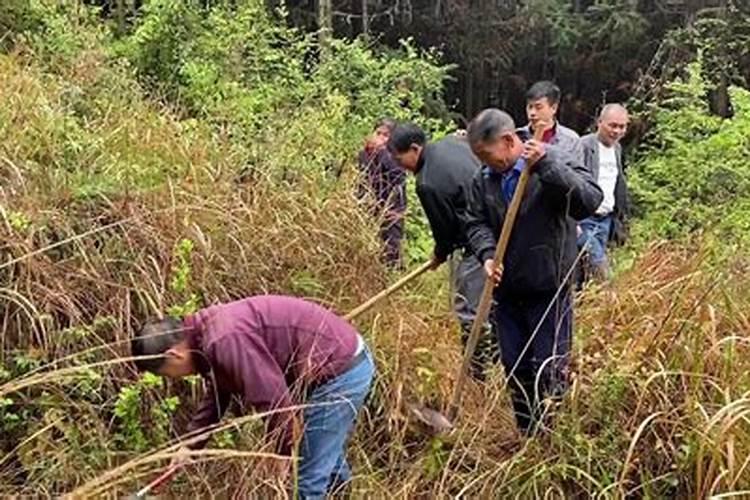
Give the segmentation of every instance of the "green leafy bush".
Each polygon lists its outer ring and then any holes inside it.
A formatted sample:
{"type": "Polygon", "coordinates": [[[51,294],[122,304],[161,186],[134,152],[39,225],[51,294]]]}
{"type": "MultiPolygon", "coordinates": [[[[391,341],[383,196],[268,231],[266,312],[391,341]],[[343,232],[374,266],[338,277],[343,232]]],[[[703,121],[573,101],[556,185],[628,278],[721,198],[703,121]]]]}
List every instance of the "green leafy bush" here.
{"type": "Polygon", "coordinates": [[[108,32],[97,17],[98,10],[94,8],[81,8],[77,0],[62,0],[58,1],[40,0],[4,0],[0,5],[0,49],[21,48],[32,51],[38,61],[61,69],[78,57],[82,51],[95,49],[108,41],[108,32]]]}
{"type": "Polygon", "coordinates": [[[164,390],[164,381],[161,377],[146,372],[137,382],[123,387],[120,391],[114,409],[114,414],[118,421],[119,430],[114,437],[117,444],[123,448],[134,451],[146,451],[149,447],[162,444],[168,440],[171,420],[172,416],[179,406],[180,401],[178,397],[168,397],[157,402],[149,401],[153,398],[145,398],[151,390],[164,390]],[[147,408],[144,412],[144,401],[148,402],[147,408]]]}
{"type": "Polygon", "coordinates": [[[174,0],[153,0],[146,3],[131,33],[117,43],[115,52],[127,58],[149,88],[156,93],[166,96],[188,114],[209,121],[215,129],[237,141],[241,163],[267,167],[288,179],[288,174],[339,172],[341,165],[353,162],[354,154],[376,119],[385,116],[418,120],[432,130],[443,128],[442,119],[446,116],[422,117],[430,103],[441,100],[443,84],[450,68],[439,66],[437,53],[417,50],[408,40],[399,49],[378,52],[364,41],[333,40],[328,57],[320,61],[315,39],[283,24],[286,14],[282,9],[272,16],[260,0],[249,0],[237,6],[222,2],[207,8],[196,2],[178,2],[174,0]]]}
{"type": "Polygon", "coordinates": [[[643,236],[678,237],[697,230],[716,231],[730,240],[747,242],[750,234],[750,206],[747,201],[747,195],[750,191],[750,167],[747,160],[750,153],[750,91],[732,87],[730,91],[735,115],[727,120],[710,115],[706,101],[707,85],[701,75],[701,61],[689,66],[687,78],[677,80],[670,85],[668,97],[655,108],[654,145],[632,169],[631,183],[638,213],[642,218],[637,231],[643,236]]]}

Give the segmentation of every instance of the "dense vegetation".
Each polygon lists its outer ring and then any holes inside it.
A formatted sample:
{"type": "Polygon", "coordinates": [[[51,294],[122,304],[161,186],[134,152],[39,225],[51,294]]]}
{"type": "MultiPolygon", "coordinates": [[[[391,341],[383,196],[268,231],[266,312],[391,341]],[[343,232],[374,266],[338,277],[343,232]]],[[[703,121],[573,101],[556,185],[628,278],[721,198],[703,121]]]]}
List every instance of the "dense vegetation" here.
{"type": "MultiPolygon", "coordinates": [[[[354,155],[375,118],[385,114],[418,120],[438,135],[450,130],[442,111],[443,86],[450,71],[436,55],[404,42],[398,50],[374,48],[363,41],[336,41],[321,55],[314,37],[286,24],[283,11],[270,14],[263,2],[200,3],[152,0],[121,31],[78,2],[12,1],[0,4],[0,204],[2,211],[0,258],[0,494],[123,493],[135,488],[163,464],[201,389],[198,381],[176,384],[152,376],[138,377],[127,360],[127,340],[134,327],[160,311],[186,312],[209,303],[254,293],[281,292],[310,297],[345,313],[393,279],[378,263],[377,225],[353,197],[354,155]]],[[[701,497],[750,491],[750,298],[748,240],[750,225],[750,93],[739,86],[729,88],[734,115],[726,120],[712,115],[707,97],[716,84],[705,78],[711,55],[685,43],[691,62],[639,105],[654,126],[630,171],[638,213],[632,244],[616,253],[618,275],[612,285],[588,287],[578,299],[575,384],[550,431],[524,443],[516,438],[499,374],[484,388],[472,386],[458,431],[448,439],[432,439],[409,421],[404,402],[447,402],[459,356],[458,328],[448,308],[444,270],[428,276],[358,323],[377,352],[379,379],[350,451],[358,472],[353,489],[357,497],[507,496],[534,497],[701,497]]],[[[264,483],[252,466],[261,447],[256,415],[233,420],[214,440],[203,461],[169,487],[175,497],[238,494],[268,495],[277,485],[264,483]]],[[[411,264],[427,257],[430,241],[416,203],[410,205],[408,250],[411,264]]]]}
{"type": "MultiPolygon", "coordinates": [[[[601,103],[645,97],[684,68],[698,46],[706,52],[705,76],[716,85],[710,100],[712,110],[724,117],[730,112],[726,88],[750,77],[750,32],[748,28],[749,2],[737,0],[506,0],[501,2],[450,0],[323,0],[319,2],[287,2],[295,24],[313,31],[329,23],[339,36],[379,38],[394,46],[400,38],[411,37],[422,46],[440,47],[448,62],[460,65],[446,91],[446,98],[466,120],[488,104],[508,108],[517,119],[523,118],[523,93],[536,79],[555,79],[564,89],[562,121],[581,132],[588,127],[601,103]],[[326,3],[330,3],[332,21],[327,23],[321,16],[326,3]]],[[[637,137],[640,129],[634,127],[632,136],[637,137]]]]}

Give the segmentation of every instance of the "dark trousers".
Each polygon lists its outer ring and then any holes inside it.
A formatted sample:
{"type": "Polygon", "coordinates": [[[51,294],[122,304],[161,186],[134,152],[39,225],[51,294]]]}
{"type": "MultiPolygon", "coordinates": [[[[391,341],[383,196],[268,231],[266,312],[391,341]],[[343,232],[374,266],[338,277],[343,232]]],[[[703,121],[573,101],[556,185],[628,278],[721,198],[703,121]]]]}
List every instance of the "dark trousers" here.
{"type": "Polygon", "coordinates": [[[494,312],[496,330],[499,340],[503,365],[507,376],[517,423],[523,433],[532,432],[541,417],[541,401],[547,397],[559,397],[566,391],[568,383],[568,366],[572,335],[572,308],[569,290],[564,290],[556,300],[553,293],[526,298],[503,297],[498,300],[494,312]],[[544,315],[551,303],[551,309],[544,315]]]}
{"type": "Polygon", "coordinates": [[[380,230],[380,237],[384,244],[383,253],[382,257],[385,264],[391,267],[401,267],[401,243],[403,236],[404,221],[403,214],[395,220],[391,220],[387,219],[383,221],[380,230]]]}
{"type": "MultiPolygon", "coordinates": [[[[451,258],[451,276],[454,292],[453,300],[454,310],[461,327],[461,336],[462,344],[465,350],[469,338],[484,287],[486,276],[482,265],[478,258],[465,252],[456,251],[451,258]]],[[[492,322],[488,321],[484,326],[471,361],[471,375],[476,381],[485,382],[487,368],[499,362],[499,356],[496,337],[492,334],[492,322]]]]}

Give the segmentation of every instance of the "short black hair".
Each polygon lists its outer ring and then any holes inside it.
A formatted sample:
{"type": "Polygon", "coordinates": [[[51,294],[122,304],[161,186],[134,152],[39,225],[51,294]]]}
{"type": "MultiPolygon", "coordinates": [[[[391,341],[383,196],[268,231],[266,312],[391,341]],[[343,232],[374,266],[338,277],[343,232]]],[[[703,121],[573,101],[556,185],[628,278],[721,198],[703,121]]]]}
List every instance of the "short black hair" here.
{"type": "Polygon", "coordinates": [[[535,101],[543,98],[547,98],[550,104],[553,105],[559,104],[561,97],[561,90],[557,85],[550,81],[538,81],[531,86],[526,93],[526,102],[535,101]]]}
{"type": "Polygon", "coordinates": [[[490,142],[502,134],[509,131],[515,131],[515,124],[511,116],[507,113],[496,108],[487,108],[479,113],[470,123],[467,129],[467,136],[470,144],[474,144],[490,142]]]}
{"type": "Polygon", "coordinates": [[[423,147],[427,141],[426,133],[419,127],[412,123],[404,123],[396,126],[391,133],[388,145],[389,150],[399,153],[403,153],[409,150],[413,143],[423,147]]]}
{"type": "Polygon", "coordinates": [[[391,132],[396,128],[397,124],[396,120],[386,117],[378,120],[372,130],[376,130],[381,127],[385,127],[391,132]]]}
{"type": "MultiPolygon", "coordinates": [[[[142,327],[135,337],[131,338],[131,352],[133,356],[153,356],[162,355],[168,350],[185,339],[185,329],[181,320],[173,317],[168,317],[163,319],[149,322],[142,327]]],[[[136,359],[135,364],[139,371],[148,371],[153,373],[157,373],[163,364],[165,357],[136,359]]]]}

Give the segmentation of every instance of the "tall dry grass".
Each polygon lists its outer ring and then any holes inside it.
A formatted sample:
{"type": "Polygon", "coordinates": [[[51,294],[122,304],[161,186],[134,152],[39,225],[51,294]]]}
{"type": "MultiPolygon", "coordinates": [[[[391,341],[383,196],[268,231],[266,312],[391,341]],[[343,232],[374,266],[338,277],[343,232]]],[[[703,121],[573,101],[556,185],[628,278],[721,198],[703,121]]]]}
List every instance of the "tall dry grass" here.
{"type": "MultiPolygon", "coordinates": [[[[116,80],[93,56],[65,74],[47,74],[20,55],[0,58],[0,163],[2,176],[0,238],[0,315],[2,319],[0,362],[12,374],[0,383],[0,397],[12,400],[2,411],[26,420],[0,437],[0,493],[48,496],[74,491],[83,496],[117,496],[137,487],[169,459],[175,441],[153,443],[151,452],[128,451],[117,443],[121,422],[112,414],[118,393],[137,379],[127,359],[127,340],[138,323],[196,295],[201,305],[257,293],[290,293],[314,299],[343,313],[379,290],[391,279],[378,262],[377,225],[353,199],[349,174],[336,181],[322,175],[280,181],[261,168],[238,180],[246,155],[237,144],[181,121],[166,108],[142,99],[137,88],[116,80]],[[180,263],[174,252],[184,238],[193,241],[187,290],[178,290],[171,284],[180,263]]],[[[717,256],[718,243],[654,243],[609,285],[589,288],[578,298],[574,384],[562,407],[552,410],[554,426],[527,442],[516,437],[500,372],[484,387],[470,385],[457,431],[446,439],[432,439],[408,418],[406,401],[440,406],[448,400],[459,357],[458,329],[449,310],[444,271],[430,275],[357,322],[376,353],[379,377],[349,452],[358,472],[352,488],[356,497],[439,498],[451,497],[638,498],[741,496],[750,489],[750,382],[747,256],[717,256]]],[[[172,497],[243,496],[266,497],[281,493],[278,485],[266,483],[256,465],[265,452],[254,415],[226,423],[241,430],[234,450],[214,446],[167,490],[172,497]]],[[[201,390],[189,384],[168,384],[164,391],[145,390],[140,406],[145,422],[167,394],[179,394],[182,403],[168,437],[176,438],[201,390]]]]}

